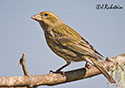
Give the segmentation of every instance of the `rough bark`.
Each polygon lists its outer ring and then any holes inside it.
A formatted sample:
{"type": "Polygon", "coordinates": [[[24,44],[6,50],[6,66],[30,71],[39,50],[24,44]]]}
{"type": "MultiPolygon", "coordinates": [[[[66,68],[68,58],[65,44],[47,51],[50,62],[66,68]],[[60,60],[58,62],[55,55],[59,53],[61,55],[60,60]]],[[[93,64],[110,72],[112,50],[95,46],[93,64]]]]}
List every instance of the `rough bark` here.
{"type": "MultiPolygon", "coordinates": [[[[0,77],[0,87],[33,87],[43,85],[55,85],[63,83],[75,81],[88,78],[93,77],[97,75],[101,74],[99,70],[93,66],[91,66],[88,68],[83,68],[77,69],[70,71],[64,72],[64,75],[58,73],[57,75],[57,73],[53,73],[42,75],[30,75],[30,74],[27,69],[26,66],[25,60],[26,62],[25,54],[23,54],[21,60],[20,58],[19,64],[22,65],[23,70],[24,72],[24,76],[20,76],[6,77],[0,77]]],[[[100,63],[108,70],[117,64],[120,64],[125,63],[125,54],[121,54],[121,55],[111,58],[108,58],[104,61],[100,63]]]]}

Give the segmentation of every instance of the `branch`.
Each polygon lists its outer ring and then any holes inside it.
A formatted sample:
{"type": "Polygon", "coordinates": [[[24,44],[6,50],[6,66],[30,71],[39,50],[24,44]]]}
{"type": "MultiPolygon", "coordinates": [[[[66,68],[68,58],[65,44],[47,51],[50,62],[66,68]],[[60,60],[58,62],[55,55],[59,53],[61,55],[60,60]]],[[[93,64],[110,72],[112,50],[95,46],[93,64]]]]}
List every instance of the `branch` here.
{"type": "MultiPolygon", "coordinates": [[[[25,60],[25,54],[23,54],[21,59],[23,60],[20,60],[20,65],[21,63],[24,72],[24,76],[20,76],[8,77],[0,77],[0,87],[33,87],[43,85],[55,85],[68,82],[76,81],[82,79],[93,77],[93,76],[101,74],[101,73],[96,67],[92,66],[90,66],[88,70],[88,68],[82,68],[70,71],[65,72],[65,75],[62,76],[61,74],[53,73],[42,75],[30,75],[26,67],[25,60]]],[[[104,61],[100,63],[108,70],[117,64],[120,64],[125,63],[125,54],[124,54],[117,56],[113,58],[108,58],[104,61]]]]}
{"type": "Polygon", "coordinates": [[[22,57],[21,59],[20,59],[18,64],[19,66],[22,65],[22,68],[25,76],[31,76],[26,67],[26,56],[23,52],[22,57]]]}

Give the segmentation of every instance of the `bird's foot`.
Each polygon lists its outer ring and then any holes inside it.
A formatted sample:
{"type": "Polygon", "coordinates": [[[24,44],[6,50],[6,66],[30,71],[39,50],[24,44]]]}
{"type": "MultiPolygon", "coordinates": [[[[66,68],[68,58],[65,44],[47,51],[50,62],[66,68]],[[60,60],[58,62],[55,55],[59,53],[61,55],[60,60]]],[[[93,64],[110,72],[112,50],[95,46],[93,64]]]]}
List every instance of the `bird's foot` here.
{"type": "Polygon", "coordinates": [[[89,69],[90,67],[90,66],[86,61],[85,67],[89,69]]]}
{"type": "Polygon", "coordinates": [[[57,71],[50,70],[49,73],[58,73],[62,75],[63,76],[65,76],[65,73],[62,71],[57,70],[57,71]]]}

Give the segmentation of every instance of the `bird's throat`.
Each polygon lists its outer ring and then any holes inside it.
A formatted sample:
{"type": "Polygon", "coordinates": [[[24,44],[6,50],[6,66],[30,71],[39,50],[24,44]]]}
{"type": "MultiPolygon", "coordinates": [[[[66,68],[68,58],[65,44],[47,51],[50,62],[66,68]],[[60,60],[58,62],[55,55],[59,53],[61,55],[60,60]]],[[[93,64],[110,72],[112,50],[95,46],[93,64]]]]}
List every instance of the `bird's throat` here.
{"type": "Polygon", "coordinates": [[[42,21],[40,22],[39,22],[43,30],[46,30],[48,26],[49,25],[47,25],[42,21]]]}

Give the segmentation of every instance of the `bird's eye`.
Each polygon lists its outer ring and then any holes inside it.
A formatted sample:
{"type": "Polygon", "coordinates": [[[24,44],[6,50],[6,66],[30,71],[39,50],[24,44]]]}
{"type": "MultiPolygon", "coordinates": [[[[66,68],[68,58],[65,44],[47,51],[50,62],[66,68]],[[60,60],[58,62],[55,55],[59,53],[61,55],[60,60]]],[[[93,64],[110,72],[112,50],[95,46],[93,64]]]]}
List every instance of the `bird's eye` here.
{"type": "Polygon", "coordinates": [[[48,16],[47,12],[46,14],[45,12],[44,16],[48,16]]]}

